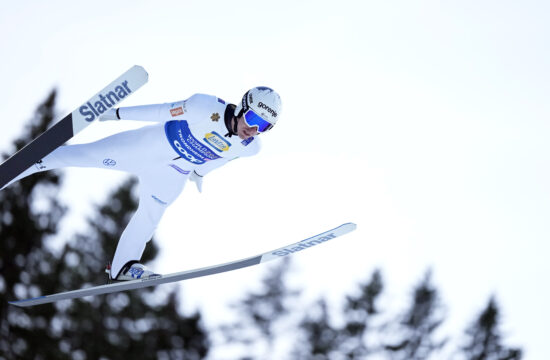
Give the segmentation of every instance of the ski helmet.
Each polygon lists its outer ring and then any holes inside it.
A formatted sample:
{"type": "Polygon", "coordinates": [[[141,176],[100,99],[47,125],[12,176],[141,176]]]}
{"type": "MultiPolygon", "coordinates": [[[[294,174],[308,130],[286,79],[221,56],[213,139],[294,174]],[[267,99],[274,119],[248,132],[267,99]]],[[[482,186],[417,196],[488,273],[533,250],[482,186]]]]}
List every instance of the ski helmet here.
{"type": "Polygon", "coordinates": [[[269,87],[255,87],[246,92],[243,97],[240,105],[236,106],[234,114],[238,118],[244,114],[245,116],[245,122],[250,126],[257,126],[260,133],[271,129],[275,124],[280,116],[281,108],[281,100],[279,94],[269,87]]]}

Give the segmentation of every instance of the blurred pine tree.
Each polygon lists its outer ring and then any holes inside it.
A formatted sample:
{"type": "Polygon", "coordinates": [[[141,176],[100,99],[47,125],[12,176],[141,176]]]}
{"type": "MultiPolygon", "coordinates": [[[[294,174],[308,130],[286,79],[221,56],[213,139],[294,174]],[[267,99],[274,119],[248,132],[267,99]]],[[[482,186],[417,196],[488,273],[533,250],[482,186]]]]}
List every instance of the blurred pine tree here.
{"type": "MultiPolygon", "coordinates": [[[[98,213],[88,221],[90,225],[85,234],[80,234],[65,244],[59,256],[46,245],[48,237],[57,233],[57,227],[66,209],[55,199],[59,188],[59,175],[55,172],[43,172],[29,177],[11,185],[0,193],[0,275],[0,359],[22,358],[27,359],[204,359],[210,347],[207,335],[202,326],[200,313],[196,313],[188,317],[180,314],[177,291],[150,289],[68,301],[24,309],[8,305],[7,301],[83,287],[87,284],[104,284],[107,278],[103,270],[106,263],[112,256],[120,235],[138,205],[131,192],[136,183],[130,180],[113,193],[106,204],[98,208],[98,213]]],[[[52,124],[55,100],[55,90],[38,109],[27,134],[15,142],[18,150],[52,124]]],[[[158,252],[154,242],[149,244],[143,258],[145,262],[153,259],[158,252]]]]}
{"type": "Polygon", "coordinates": [[[436,331],[443,322],[445,317],[443,313],[442,305],[439,298],[438,291],[431,283],[431,271],[427,271],[426,275],[415,288],[410,306],[395,324],[399,325],[395,329],[391,326],[387,328],[388,335],[391,340],[387,342],[385,348],[389,358],[397,360],[401,359],[406,360],[420,360],[433,358],[437,358],[437,351],[442,349],[447,342],[447,338],[436,340],[436,331]]]}
{"type": "Polygon", "coordinates": [[[368,336],[381,331],[380,327],[375,327],[374,320],[380,313],[377,303],[384,287],[381,272],[380,270],[375,270],[372,274],[368,282],[359,285],[359,294],[352,296],[348,295],[346,298],[344,313],[345,324],[339,333],[340,339],[339,349],[346,359],[362,359],[380,350],[375,338],[369,342],[368,336]]]}
{"type": "Polygon", "coordinates": [[[461,354],[461,358],[468,360],[520,360],[522,357],[522,351],[518,348],[508,348],[503,345],[501,333],[499,329],[500,311],[497,303],[494,297],[491,297],[485,309],[481,312],[479,316],[466,331],[466,337],[465,344],[462,348],[461,354]]]}
{"type": "Polygon", "coordinates": [[[277,327],[291,315],[292,310],[291,301],[297,297],[300,291],[290,289],[284,281],[290,264],[288,257],[283,260],[268,268],[268,273],[262,280],[259,290],[247,293],[238,303],[232,305],[238,316],[239,320],[233,323],[221,325],[221,329],[224,335],[226,343],[233,345],[240,344],[245,354],[239,359],[268,359],[272,358],[273,347],[279,337],[284,334],[277,327]]]}

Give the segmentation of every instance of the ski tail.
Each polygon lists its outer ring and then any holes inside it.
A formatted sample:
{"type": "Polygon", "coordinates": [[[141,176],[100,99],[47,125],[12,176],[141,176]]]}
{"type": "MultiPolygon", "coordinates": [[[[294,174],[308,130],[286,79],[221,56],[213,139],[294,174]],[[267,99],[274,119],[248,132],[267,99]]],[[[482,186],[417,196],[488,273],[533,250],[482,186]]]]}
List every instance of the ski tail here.
{"type": "Polygon", "coordinates": [[[28,144],[0,165],[0,189],[24,171],[70,139],[86,127],[108,109],[115,106],[132,94],[148,81],[148,75],[143,67],[135,65],[91,98],[28,144]]]}

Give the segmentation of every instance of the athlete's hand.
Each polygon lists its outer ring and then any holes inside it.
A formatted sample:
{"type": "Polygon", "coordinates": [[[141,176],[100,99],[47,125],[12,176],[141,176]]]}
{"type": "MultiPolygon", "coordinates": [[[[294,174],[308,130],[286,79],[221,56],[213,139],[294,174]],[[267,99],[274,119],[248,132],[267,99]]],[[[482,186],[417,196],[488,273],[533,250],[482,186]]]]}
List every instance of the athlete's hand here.
{"type": "Polygon", "coordinates": [[[189,179],[194,182],[195,182],[199,193],[202,193],[202,186],[203,176],[200,175],[195,172],[197,171],[193,171],[193,173],[191,174],[189,179]]]}
{"type": "Polygon", "coordinates": [[[113,108],[111,108],[99,116],[99,121],[119,120],[120,120],[118,116],[117,115],[117,110],[113,108]]]}

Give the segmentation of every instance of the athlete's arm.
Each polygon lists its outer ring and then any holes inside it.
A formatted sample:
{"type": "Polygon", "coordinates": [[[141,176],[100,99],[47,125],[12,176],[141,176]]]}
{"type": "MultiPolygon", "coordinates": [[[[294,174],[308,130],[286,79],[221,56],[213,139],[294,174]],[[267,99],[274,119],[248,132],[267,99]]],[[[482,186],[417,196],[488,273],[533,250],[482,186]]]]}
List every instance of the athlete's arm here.
{"type": "Polygon", "coordinates": [[[188,119],[193,112],[199,111],[202,102],[200,94],[196,94],[184,101],[179,101],[171,103],[144,105],[137,106],[116,108],[110,109],[100,116],[99,121],[117,120],[132,120],[154,122],[163,122],[173,120],[177,120],[188,119]]]}

